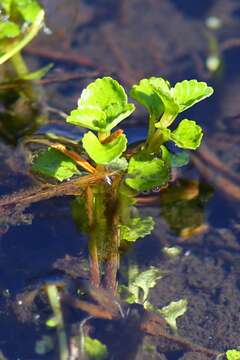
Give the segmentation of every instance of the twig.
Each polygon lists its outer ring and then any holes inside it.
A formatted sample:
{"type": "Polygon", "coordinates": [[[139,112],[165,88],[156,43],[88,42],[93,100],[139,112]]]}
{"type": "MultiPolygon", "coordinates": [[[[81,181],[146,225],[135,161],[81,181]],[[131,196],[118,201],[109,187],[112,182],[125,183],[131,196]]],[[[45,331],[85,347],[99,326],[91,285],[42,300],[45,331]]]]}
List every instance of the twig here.
{"type": "Polygon", "coordinates": [[[99,68],[91,59],[80,54],[74,51],[69,49],[67,52],[64,52],[52,49],[49,49],[41,47],[36,48],[32,46],[30,47],[25,49],[24,51],[31,55],[34,55],[50,59],[57,61],[62,61],[75,64],[81,66],[85,66],[95,68],[99,68]]]}
{"type": "Polygon", "coordinates": [[[59,74],[59,76],[50,76],[44,79],[36,80],[34,81],[38,84],[43,85],[50,85],[54,83],[64,82],[81,79],[90,78],[94,78],[99,75],[99,71],[88,71],[90,72],[78,73],[67,73],[59,74]]]}
{"type": "Polygon", "coordinates": [[[239,182],[240,180],[240,176],[232,171],[232,170],[221,161],[214,152],[210,151],[206,145],[202,145],[198,151],[196,156],[199,154],[201,158],[207,162],[217,170],[225,174],[235,180],[239,182]]]}
{"type": "Polygon", "coordinates": [[[208,165],[203,162],[200,158],[195,155],[192,155],[192,159],[194,164],[203,177],[211,183],[217,188],[219,189],[221,193],[235,200],[239,201],[240,199],[240,187],[236,184],[230,180],[226,178],[223,174],[219,173],[217,174],[214,170],[210,169],[208,165]]]}
{"type": "Polygon", "coordinates": [[[0,198],[0,207],[12,206],[17,205],[27,205],[47,199],[58,196],[76,195],[80,195],[85,188],[91,184],[95,184],[99,182],[104,181],[106,176],[110,176],[114,173],[103,174],[103,173],[96,174],[83,176],[79,178],[65,182],[61,184],[51,185],[53,184],[46,184],[37,186],[29,190],[24,190],[19,192],[4,196],[0,198]]]}

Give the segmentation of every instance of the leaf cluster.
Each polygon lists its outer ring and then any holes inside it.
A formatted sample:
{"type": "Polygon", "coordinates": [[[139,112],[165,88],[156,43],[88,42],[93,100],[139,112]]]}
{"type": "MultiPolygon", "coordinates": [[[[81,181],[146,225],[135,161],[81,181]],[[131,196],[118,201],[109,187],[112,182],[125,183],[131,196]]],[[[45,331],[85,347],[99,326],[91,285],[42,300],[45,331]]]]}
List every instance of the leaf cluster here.
{"type": "MultiPolygon", "coordinates": [[[[97,172],[98,167],[110,169],[112,165],[115,170],[119,170],[124,175],[123,180],[127,186],[137,191],[150,190],[154,187],[163,185],[169,180],[171,167],[185,165],[188,160],[188,156],[183,150],[176,154],[168,150],[166,143],[173,142],[177,148],[195,150],[200,145],[203,134],[201,128],[194,120],[188,119],[181,120],[178,125],[171,128],[178,114],[189,108],[198,102],[208,97],[214,92],[206,83],[195,80],[185,80],[171,87],[170,83],[162,78],[152,77],[148,79],[144,79],[132,87],[129,95],[147,109],[149,114],[149,119],[148,123],[149,129],[147,137],[138,151],[132,152],[127,149],[128,141],[126,136],[122,130],[113,129],[134,112],[136,106],[128,101],[128,97],[123,87],[115,80],[110,77],[104,77],[95,80],[84,89],[79,99],[77,108],[72,111],[66,119],[67,123],[89,129],[79,142],[85,152],[81,154],[97,172]]],[[[42,154],[37,160],[34,166],[34,170],[45,175],[54,177],[61,181],[70,177],[69,167],[64,176],[63,160],[59,159],[59,166],[61,170],[61,176],[57,175],[55,162],[52,171],[43,166],[43,159],[47,160],[42,154]]],[[[47,151],[47,157],[52,156],[56,157],[56,153],[47,151]]],[[[71,166],[73,175],[77,171],[71,166]]],[[[71,157],[68,162],[72,162],[71,157]]]]}
{"type": "Polygon", "coordinates": [[[28,43],[36,35],[43,24],[44,11],[43,11],[41,6],[37,0],[2,0],[0,6],[1,15],[0,20],[0,64],[6,61],[28,43]]]}

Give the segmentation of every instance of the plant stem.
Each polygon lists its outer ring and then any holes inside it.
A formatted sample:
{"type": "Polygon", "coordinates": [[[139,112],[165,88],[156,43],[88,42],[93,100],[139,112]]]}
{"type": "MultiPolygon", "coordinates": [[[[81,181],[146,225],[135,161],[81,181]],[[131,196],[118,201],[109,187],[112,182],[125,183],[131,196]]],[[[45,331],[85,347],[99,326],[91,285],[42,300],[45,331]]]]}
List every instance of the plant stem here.
{"type": "Polygon", "coordinates": [[[44,15],[44,11],[42,9],[38,14],[35,21],[34,22],[29,29],[28,33],[20,40],[8,50],[7,50],[5,54],[0,57],[0,64],[2,64],[8,60],[20,51],[24,47],[36,36],[43,24],[44,15]]]}
{"type": "Polygon", "coordinates": [[[68,360],[69,358],[69,353],[68,346],[67,337],[64,326],[64,322],[59,298],[59,294],[56,286],[54,285],[48,285],[47,288],[47,292],[50,304],[52,308],[57,325],[57,332],[59,347],[59,352],[60,360],[68,360]]]}
{"type": "Polygon", "coordinates": [[[99,287],[100,283],[100,272],[99,267],[98,256],[96,230],[94,223],[95,219],[94,218],[94,208],[95,204],[94,203],[95,201],[91,187],[86,188],[86,204],[88,219],[89,226],[90,230],[89,251],[89,258],[90,276],[90,280],[91,284],[95,287],[99,287]]]}
{"type": "Polygon", "coordinates": [[[155,116],[151,115],[150,114],[149,121],[148,133],[147,137],[146,144],[148,144],[154,133],[156,128],[155,129],[155,124],[156,120],[155,116]]]}
{"type": "Polygon", "coordinates": [[[116,176],[112,184],[111,193],[106,195],[107,199],[107,203],[106,207],[107,211],[108,230],[107,239],[108,244],[107,249],[107,253],[105,267],[104,286],[109,289],[114,295],[117,289],[117,272],[119,268],[119,264],[120,260],[119,256],[120,236],[120,213],[119,192],[119,188],[121,180],[121,176],[116,176]]]}
{"type": "Polygon", "coordinates": [[[162,131],[161,129],[157,129],[154,133],[152,137],[150,138],[149,143],[148,143],[146,148],[147,152],[151,153],[155,152],[159,152],[160,150],[160,146],[162,145],[163,141],[163,136],[162,131]]]}
{"type": "Polygon", "coordinates": [[[108,136],[109,138],[110,132],[111,131],[107,131],[103,132],[98,132],[98,137],[100,142],[104,142],[104,141],[108,136]]]}
{"type": "Polygon", "coordinates": [[[20,78],[24,75],[26,75],[29,71],[29,70],[20,52],[19,52],[12,56],[10,60],[13,67],[16,73],[20,78]]]}

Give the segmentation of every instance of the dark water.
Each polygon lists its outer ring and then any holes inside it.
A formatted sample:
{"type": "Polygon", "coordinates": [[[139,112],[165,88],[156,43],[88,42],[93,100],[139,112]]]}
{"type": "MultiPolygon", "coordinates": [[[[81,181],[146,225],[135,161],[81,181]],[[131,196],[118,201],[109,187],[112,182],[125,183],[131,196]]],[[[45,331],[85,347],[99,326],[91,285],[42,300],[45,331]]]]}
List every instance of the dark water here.
{"type": "MultiPolygon", "coordinates": [[[[164,76],[174,83],[185,78],[196,78],[207,82],[215,88],[214,96],[186,112],[186,117],[196,119],[205,130],[205,146],[217,155],[223,164],[237,175],[240,162],[239,149],[240,77],[239,72],[240,48],[229,41],[238,38],[240,26],[239,17],[240,3],[233,0],[199,2],[171,0],[97,1],[46,1],[45,5],[49,12],[47,23],[54,33],[49,36],[42,33],[32,44],[35,55],[26,50],[25,57],[33,69],[50,62],[56,62],[52,75],[59,78],[64,73],[84,73],[98,70],[100,76],[108,74],[116,78],[127,87],[145,76],[164,76]],[[211,50],[210,38],[216,42],[222,64],[218,71],[211,73],[205,64],[211,50]],[[205,20],[212,15],[218,17],[222,23],[218,30],[206,29],[205,20]],[[88,65],[69,59],[71,51],[88,61],[88,65]],[[57,60],[51,50],[62,52],[69,57],[57,60]],[[48,55],[42,57],[37,49],[48,49],[48,55]]],[[[239,265],[239,199],[234,191],[226,191],[227,187],[216,182],[223,174],[214,167],[210,177],[196,166],[190,165],[182,170],[181,177],[198,179],[199,183],[211,187],[207,191],[203,189],[198,203],[191,204],[190,210],[180,209],[178,214],[182,214],[183,224],[177,224],[181,217],[174,218],[174,209],[158,204],[141,207],[142,214],[153,216],[156,224],[152,235],[137,241],[131,250],[122,256],[123,268],[129,261],[137,262],[140,269],[147,269],[151,264],[168,272],[152,291],[151,302],[159,308],[182,298],[188,299],[188,309],[185,315],[178,319],[178,333],[198,344],[221,352],[240,345],[239,320],[240,308],[239,265]],[[184,239],[179,234],[179,230],[200,219],[209,228],[184,239]],[[177,245],[182,248],[182,255],[173,261],[163,254],[162,247],[177,245]]],[[[16,315],[19,304],[13,306],[12,302],[33,278],[44,276],[52,271],[54,262],[67,254],[74,257],[79,256],[81,261],[87,258],[87,241],[74,224],[71,214],[72,198],[67,197],[43,201],[32,205],[24,211],[32,216],[32,224],[22,224],[26,220],[20,212],[1,238],[0,277],[0,348],[9,360],[54,359],[53,352],[39,357],[35,352],[35,344],[42,334],[54,334],[53,330],[47,330],[44,323],[50,312],[44,300],[34,311],[36,322],[19,322],[16,315]]],[[[107,344],[112,353],[111,359],[149,359],[175,360],[208,359],[172,344],[166,347],[159,338],[143,336],[123,322],[94,321],[95,335],[107,344]],[[151,346],[154,351],[148,353],[147,346],[151,346]]],[[[21,174],[18,158],[22,159],[21,148],[7,144],[5,140],[1,141],[0,154],[3,166],[0,172],[0,190],[2,195],[31,187],[33,180],[25,173],[21,174]],[[14,154],[14,162],[8,162],[14,154]]],[[[42,86],[42,103],[69,113],[75,106],[81,90],[95,77],[87,74],[86,78],[42,86]]],[[[143,110],[139,109],[134,117],[127,121],[126,130],[130,142],[139,141],[145,136],[146,130],[143,110]]],[[[60,117],[52,112],[49,117],[52,121],[38,129],[36,133],[43,133],[48,129],[77,139],[82,135],[75,127],[70,134],[60,117]]],[[[236,183],[236,179],[230,174],[225,174],[226,179],[236,183]]],[[[71,313],[71,323],[78,315],[71,313]]],[[[205,168],[212,167],[207,161],[205,168]]]]}

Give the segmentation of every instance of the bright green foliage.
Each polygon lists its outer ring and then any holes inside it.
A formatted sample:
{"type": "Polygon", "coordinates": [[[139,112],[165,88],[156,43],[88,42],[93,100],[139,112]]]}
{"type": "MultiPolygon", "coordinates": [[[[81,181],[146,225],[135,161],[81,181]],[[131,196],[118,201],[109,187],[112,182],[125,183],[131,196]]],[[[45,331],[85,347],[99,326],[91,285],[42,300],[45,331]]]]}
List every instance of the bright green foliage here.
{"type": "Polygon", "coordinates": [[[13,2],[13,0],[1,0],[1,5],[6,12],[9,13],[10,13],[10,9],[13,2]]]}
{"type": "Polygon", "coordinates": [[[22,19],[27,22],[34,22],[37,16],[41,9],[41,7],[38,2],[37,0],[1,0],[1,5],[4,9],[7,14],[11,16],[16,14],[21,15],[22,19]]]}
{"type": "Polygon", "coordinates": [[[20,30],[19,26],[15,23],[11,21],[0,22],[0,39],[9,38],[13,38],[19,35],[20,34],[20,30]]]}
{"type": "Polygon", "coordinates": [[[165,162],[160,158],[144,153],[140,153],[132,156],[129,162],[128,174],[128,178],[126,180],[127,185],[136,190],[141,191],[148,190],[154,187],[164,185],[169,179],[169,169],[165,162]]]}
{"type": "MultiPolygon", "coordinates": [[[[172,90],[170,86],[170,83],[161,78],[152,78],[150,81],[152,86],[164,105],[164,113],[165,113],[170,117],[172,122],[173,121],[179,111],[179,107],[177,103],[175,101],[172,94],[172,90]]],[[[164,126],[162,127],[166,127],[168,126],[164,126]]],[[[169,122],[168,127],[170,124],[169,122]]]]}
{"type": "Polygon", "coordinates": [[[93,130],[101,132],[105,132],[109,131],[132,113],[135,108],[133,104],[129,104],[128,101],[127,96],[122,86],[115,80],[109,77],[103,77],[105,78],[94,80],[87,88],[83,90],[82,94],[78,102],[78,109],[71,112],[70,116],[67,117],[67,122],[93,130]]]}
{"type": "MultiPolygon", "coordinates": [[[[189,160],[189,155],[183,151],[173,153],[166,148],[165,143],[172,141],[180,148],[195,150],[200,145],[203,134],[201,128],[194,120],[183,119],[175,129],[168,128],[179,113],[212,94],[213,89],[205,83],[194,80],[186,80],[171,87],[170,83],[162,78],[152,77],[148,79],[144,79],[132,87],[131,92],[132,97],[145,107],[150,115],[148,136],[144,144],[129,152],[127,148],[127,139],[125,135],[119,133],[109,138],[109,142],[105,141],[111,134],[111,130],[134,111],[134,105],[128,102],[127,96],[122,86],[115,80],[109,77],[104,77],[95,80],[84,89],[78,101],[78,108],[72,111],[67,118],[67,122],[93,130],[86,133],[81,140],[82,145],[88,157],[87,161],[94,161],[98,165],[104,165],[106,170],[115,170],[122,173],[122,178],[131,189],[139,192],[162,186],[169,181],[171,168],[186,165],[189,160]]],[[[135,230],[139,223],[135,220],[136,224],[125,224],[124,231],[130,241],[135,241],[138,236],[135,230]]]]}
{"type": "Polygon", "coordinates": [[[142,218],[138,217],[131,219],[130,222],[126,225],[121,225],[120,230],[120,236],[121,240],[129,241],[134,243],[137,239],[142,238],[150,234],[154,227],[154,222],[153,218],[149,216],[149,217],[142,218]]]}
{"type": "Polygon", "coordinates": [[[7,21],[0,23],[0,65],[7,61],[11,58],[16,54],[20,52],[22,48],[26,46],[37,34],[43,25],[44,16],[44,12],[39,4],[37,0],[1,0],[0,11],[2,6],[3,15],[6,12],[7,21]]]}
{"type": "Polygon", "coordinates": [[[231,349],[233,350],[228,350],[226,353],[227,360],[240,360],[240,352],[239,350],[231,349]]]}
{"type": "Polygon", "coordinates": [[[41,9],[40,5],[39,5],[38,1],[34,0],[12,0],[14,9],[17,9],[22,16],[25,21],[30,22],[34,22],[37,16],[41,9]]]}
{"type": "Polygon", "coordinates": [[[153,78],[153,77],[149,79],[144,79],[139,82],[139,84],[133,86],[130,92],[131,97],[133,98],[141,104],[147,109],[151,116],[154,116],[156,120],[160,117],[164,111],[164,106],[159,95],[157,93],[154,88],[151,84],[151,82],[154,79],[159,82],[166,81],[160,78],[153,78]]]}
{"type": "Polygon", "coordinates": [[[89,131],[89,132],[85,134],[82,140],[83,147],[88,154],[90,158],[94,160],[96,164],[107,164],[115,159],[119,158],[126,149],[127,145],[127,139],[125,135],[121,135],[109,143],[105,144],[101,144],[101,143],[95,134],[89,131]]]}
{"type": "Polygon", "coordinates": [[[182,148],[195,150],[196,149],[200,146],[202,137],[203,136],[202,129],[199,125],[197,125],[195,121],[185,119],[180,122],[180,123],[176,129],[171,134],[171,139],[175,142],[178,147],[182,148]]]}
{"type": "Polygon", "coordinates": [[[155,116],[156,120],[163,114],[162,118],[156,125],[156,127],[164,128],[170,126],[178,114],[192,106],[198,102],[212,95],[213,89],[204,82],[199,82],[196,80],[185,80],[176,84],[172,89],[169,82],[161,78],[152,77],[152,78],[141,80],[139,84],[133,86],[131,92],[132,97],[148,109],[150,116],[155,116]]]}
{"type": "Polygon", "coordinates": [[[75,174],[81,174],[77,168],[76,164],[68,157],[57,150],[52,148],[48,148],[45,152],[40,153],[33,165],[32,170],[37,173],[39,173],[48,177],[52,177],[60,181],[62,181],[71,177],[75,174]]]}
{"type": "Polygon", "coordinates": [[[197,82],[199,81],[192,79],[194,80],[185,80],[181,82],[176,83],[175,87],[173,89],[173,96],[175,101],[178,105],[179,107],[179,111],[181,112],[191,107],[198,102],[212,95],[213,93],[213,88],[208,86],[205,82],[197,82]]]}
{"type": "Polygon", "coordinates": [[[101,342],[97,339],[94,339],[88,336],[84,337],[84,350],[89,358],[94,360],[101,360],[106,359],[108,355],[108,351],[106,345],[101,342]]]}
{"type": "Polygon", "coordinates": [[[177,331],[177,324],[176,322],[177,318],[183,315],[184,315],[187,310],[187,304],[188,304],[186,299],[182,299],[178,301],[173,301],[168,305],[162,308],[163,309],[158,309],[157,312],[162,316],[163,316],[171,328],[175,331],[177,331]]]}

